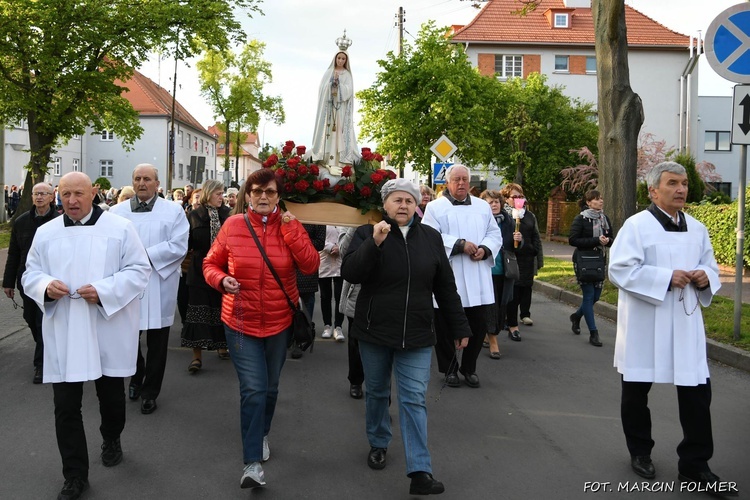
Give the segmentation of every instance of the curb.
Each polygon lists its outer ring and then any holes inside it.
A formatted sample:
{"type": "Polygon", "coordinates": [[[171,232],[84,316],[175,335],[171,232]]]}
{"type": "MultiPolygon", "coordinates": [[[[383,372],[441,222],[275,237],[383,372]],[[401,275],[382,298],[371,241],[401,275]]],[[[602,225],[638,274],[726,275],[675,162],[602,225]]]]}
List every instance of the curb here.
{"type": "MultiPolygon", "coordinates": [[[[707,356],[714,361],[742,370],[746,372],[750,372],[750,353],[730,345],[723,344],[710,339],[706,339],[707,356]]],[[[553,299],[577,307],[582,299],[581,295],[565,290],[557,286],[538,280],[534,280],[534,289],[553,299]]],[[[597,302],[594,307],[595,314],[616,322],[617,318],[617,307],[606,303],[597,302]]]]}

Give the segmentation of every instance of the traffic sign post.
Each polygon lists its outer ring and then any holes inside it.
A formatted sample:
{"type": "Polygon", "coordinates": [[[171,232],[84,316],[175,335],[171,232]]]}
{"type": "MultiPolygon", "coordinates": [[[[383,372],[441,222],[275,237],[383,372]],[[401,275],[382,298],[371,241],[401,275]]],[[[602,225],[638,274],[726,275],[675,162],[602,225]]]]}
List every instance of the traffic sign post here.
{"type": "MultiPolygon", "coordinates": [[[[742,84],[750,83],[750,3],[746,2],[726,9],[711,22],[706,34],[705,52],[709,64],[716,73],[730,81],[742,84]]],[[[734,88],[731,143],[741,145],[741,154],[739,170],[738,197],[738,211],[735,273],[734,328],[733,336],[735,340],[740,340],[740,324],[742,308],[742,276],[743,270],[744,226],[746,195],[747,146],[750,142],[750,90],[743,85],[739,85],[734,88]]]]}

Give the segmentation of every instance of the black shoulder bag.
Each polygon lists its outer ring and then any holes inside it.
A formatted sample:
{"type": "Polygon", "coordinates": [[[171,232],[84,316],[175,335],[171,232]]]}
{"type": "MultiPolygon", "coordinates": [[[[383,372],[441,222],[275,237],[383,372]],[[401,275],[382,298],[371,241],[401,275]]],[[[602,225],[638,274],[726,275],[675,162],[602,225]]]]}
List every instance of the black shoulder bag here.
{"type": "Polygon", "coordinates": [[[605,277],[606,261],[604,252],[598,249],[591,250],[578,250],[575,255],[574,264],[574,269],[578,280],[585,283],[594,283],[604,281],[605,277]]]}
{"type": "Polygon", "coordinates": [[[294,304],[285,289],[281,280],[267,256],[249,220],[247,214],[244,214],[244,218],[250,232],[255,241],[256,245],[269,269],[283,292],[293,313],[292,335],[289,341],[289,347],[294,343],[300,350],[305,351],[309,348],[312,354],[314,344],[315,334],[311,319],[301,306],[294,304]]]}

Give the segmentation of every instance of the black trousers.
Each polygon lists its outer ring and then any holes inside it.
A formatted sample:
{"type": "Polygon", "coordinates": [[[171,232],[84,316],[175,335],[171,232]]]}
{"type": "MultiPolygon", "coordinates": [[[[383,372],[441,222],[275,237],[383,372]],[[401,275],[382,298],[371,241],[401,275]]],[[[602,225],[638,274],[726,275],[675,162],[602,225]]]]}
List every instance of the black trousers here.
{"type": "Polygon", "coordinates": [[[520,318],[531,317],[530,308],[532,296],[532,286],[518,286],[517,284],[514,288],[513,299],[507,304],[507,326],[518,327],[519,309],[520,307],[520,318]]]}
{"type": "Polygon", "coordinates": [[[330,325],[333,327],[342,327],[345,315],[339,311],[340,300],[343,284],[343,277],[330,277],[328,278],[319,278],[319,286],[321,301],[321,309],[324,325],[330,325]],[[331,306],[331,302],[334,298],[335,306],[335,310],[332,317],[331,306]]]}
{"type": "Polygon", "coordinates": [[[178,285],[177,298],[177,308],[180,315],[181,321],[184,325],[187,313],[188,304],[189,300],[189,289],[186,283],[186,278],[185,273],[181,273],[178,285]]]}
{"type": "Polygon", "coordinates": [[[439,372],[446,374],[460,372],[464,374],[476,373],[476,361],[482,349],[482,344],[487,331],[486,308],[495,306],[477,306],[475,307],[464,308],[472,334],[468,341],[468,345],[463,351],[459,366],[454,360],[456,352],[453,334],[449,329],[440,309],[435,309],[434,323],[437,340],[435,349],[439,372]]]}
{"type": "Polygon", "coordinates": [[[364,381],[364,373],[359,348],[358,340],[351,337],[351,330],[354,318],[350,317],[347,317],[348,331],[347,339],[348,347],[348,379],[351,384],[358,385],[362,385],[364,381]]]}
{"type": "MultiPolygon", "coordinates": [[[[63,475],[65,479],[71,479],[77,476],[87,481],[89,468],[88,451],[81,410],[83,390],[83,382],[76,382],[70,383],[53,383],[54,406],[56,435],[63,466],[63,475]]],[[[101,417],[100,432],[104,440],[113,440],[119,438],[125,424],[126,416],[126,409],[124,385],[124,378],[101,376],[95,383],[101,417]]]]}
{"type": "Polygon", "coordinates": [[[142,399],[156,399],[160,392],[165,371],[167,358],[170,327],[165,327],[160,329],[154,329],[146,330],[147,353],[145,359],[142,353],[141,344],[141,339],[139,336],[139,341],[137,363],[137,368],[136,372],[131,379],[131,384],[142,386],[141,395],[142,399]]]}
{"type": "MultiPolygon", "coordinates": [[[[676,386],[678,399],[679,415],[684,437],[677,448],[679,473],[693,476],[701,472],[709,471],[708,462],[713,453],[713,443],[710,411],[711,395],[710,379],[704,384],[693,386],[676,386]]],[[[622,380],[621,417],[627,445],[631,456],[650,455],[654,442],[651,436],[651,420],[647,397],[653,383],[647,382],[627,382],[622,380]]]]}
{"type": "Polygon", "coordinates": [[[30,298],[21,290],[19,290],[24,308],[23,317],[30,329],[33,338],[35,342],[35,347],[33,361],[34,368],[42,369],[43,365],[43,346],[42,327],[43,313],[34,300],[30,298]]]}

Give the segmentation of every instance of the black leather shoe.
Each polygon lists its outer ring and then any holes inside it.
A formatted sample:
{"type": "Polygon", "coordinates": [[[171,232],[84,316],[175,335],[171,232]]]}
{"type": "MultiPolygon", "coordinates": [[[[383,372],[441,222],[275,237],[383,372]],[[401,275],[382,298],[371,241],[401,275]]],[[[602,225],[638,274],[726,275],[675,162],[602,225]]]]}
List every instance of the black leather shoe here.
{"type": "Polygon", "coordinates": [[[386,458],[387,448],[378,448],[372,447],[368,455],[367,464],[371,469],[380,470],[386,467],[386,458]]]}
{"type": "Polygon", "coordinates": [[[292,349],[291,354],[291,358],[294,359],[299,359],[303,356],[304,352],[295,344],[292,349]]]}
{"type": "Polygon", "coordinates": [[[144,414],[150,414],[154,412],[157,408],[157,405],[155,400],[151,399],[144,399],[141,404],[141,413],[144,414]]]}
{"type": "Polygon", "coordinates": [[[142,386],[137,384],[131,383],[130,384],[128,388],[128,395],[130,400],[137,400],[140,398],[142,386]]]}
{"type": "Polygon", "coordinates": [[[479,379],[476,373],[471,373],[467,374],[463,374],[465,378],[465,381],[468,386],[472,388],[478,388],[480,385],[479,379]]]}
{"type": "Polygon", "coordinates": [[[355,399],[361,399],[363,396],[362,385],[360,384],[351,384],[350,387],[350,396],[355,399]]]}
{"type": "Polygon", "coordinates": [[[738,491],[733,484],[726,481],[722,483],[720,477],[710,471],[707,471],[696,474],[687,474],[679,473],[678,478],[681,483],[697,483],[696,490],[705,492],[714,496],[723,497],[738,497],[738,491]],[[720,491],[720,489],[726,489],[729,491],[720,491]]]}
{"type": "Polygon", "coordinates": [[[434,479],[430,473],[424,472],[415,472],[408,475],[411,477],[410,492],[409,490],[410,495],[419,495],[440,494],[444,492],[444,485],[440,482],[434,479]]]}
{"type": "Polygon", "coordinates": [[[102,449],[101,457],[102,463],[105,467],[112,467],[118,464],[122,461],[123,455],[119,438],[112,440],[105,440],[101,447],[102,449]]]}
{"type": "Polygon", "coordinates": [[[578,316],[578,315],[574,313],[570,315],[571,327],[572,330],[574,334],[579,335],[581,332],[580,326],[581,316],[578,316]]]}
{"type": "Polygon", "coordinates": [[[88,481],[78,477],[74,477],[74,478],[66,480],[62,489],[57,498],[57,500],[77,500],[85,490],[88,489],[89,485],[88,481]]]}
{"type": "Polygon", "coordinates": [[[43,381],[43,372],[41,368],[35,368],[33,379],[33,384],[41,384],[43,381]]]}
{"type": "Polygon", "coordinates": [[[520,333],[518,330],[512,331],[509,330],[508,335],[511,340],[516,341],[521,341],[521,338],[520,333]]]}
{"type": "Polygon", "coordinates": [[[460,387],[460,380],[457,374],[455,373],[450,373],[446,375],[445,380],[445,384],[450,387],[460,387]]]}
{"type": "Polygon", "coordinates": [[[647,479],[651,479],[655,477],[655,468],[653,464],[649,455],[644,456],[635,456],[631,457],[631,466],[634,471],[640,476],[647,479]]]}
{"type": "Polygon", "coordinates": [[[590,336],[589,343],[594,346],[601,347],[602,343],[599,338],[598,331],[594,331],[590,332],[590,336]]]}

